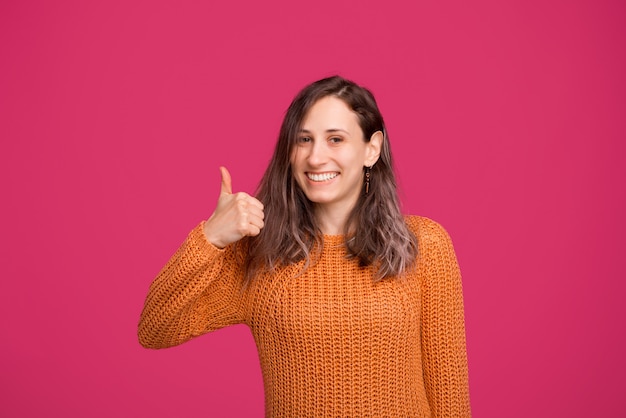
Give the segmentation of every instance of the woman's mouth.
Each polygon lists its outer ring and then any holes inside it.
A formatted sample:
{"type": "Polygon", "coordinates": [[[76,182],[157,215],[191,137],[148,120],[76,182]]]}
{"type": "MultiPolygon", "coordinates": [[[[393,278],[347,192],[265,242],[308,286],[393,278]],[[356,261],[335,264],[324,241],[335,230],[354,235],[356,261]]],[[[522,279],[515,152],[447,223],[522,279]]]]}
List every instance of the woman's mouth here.
{"type": "Polygon", "coordinates": [[[337,172],[315,173],[312,173],[308,172],[306,173],[305,173],[308,179],[315,182],[322,182],[330,180],[338,176],[340,174],[337,172]]]}

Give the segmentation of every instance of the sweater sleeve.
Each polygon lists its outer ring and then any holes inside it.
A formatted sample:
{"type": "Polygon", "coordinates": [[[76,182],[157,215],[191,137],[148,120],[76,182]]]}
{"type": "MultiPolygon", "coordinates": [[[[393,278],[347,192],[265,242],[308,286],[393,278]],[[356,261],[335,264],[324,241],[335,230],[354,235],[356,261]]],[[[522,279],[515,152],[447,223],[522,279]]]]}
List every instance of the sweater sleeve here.
{"type": "Polygon", "coordinates": [[[460,271],[450,237],[440,225],[433,221],[423,218],[418,232],[419,242],[420,260],[419,264],[422,289],[422,337],[423,371],[428,400],[434,417],[470,417],[471,413],[469,397],[468,370],[466,346],[463,297],[460,271]]]}
{"type": "Polygon", "coordinates": [[[241,306],[241,275],[235,263],[232,247],[219,249],[207,241],[203,233],[203,223],[192,230],[187,238],[161,271],[151,285],[139,320],[138,335],[140,344],[147,348],[165,348],[181,344],[192,338],[217,329],[244,321],[241,306]]]}

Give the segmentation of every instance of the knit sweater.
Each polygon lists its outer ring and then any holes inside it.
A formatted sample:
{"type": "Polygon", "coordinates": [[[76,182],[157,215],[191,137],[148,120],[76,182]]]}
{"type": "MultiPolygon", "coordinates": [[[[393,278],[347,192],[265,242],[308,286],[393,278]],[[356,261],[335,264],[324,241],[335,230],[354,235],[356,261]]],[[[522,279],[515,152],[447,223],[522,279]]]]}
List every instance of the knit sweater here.
{"type": "Polygon", "coordinates": [[[258,350],[264,382],[266,417],[468,417],[470,413],[462,288],[458,266],[450,237],[440,225],[426,218],[410,216],[405,221],[418,239],[419,253],[416,265],[403,278],[388,278],[378,282],[373,281],[374,267],[359,267],[357,259],[347,259],[343,236],[325,236],[320,256],[302,273],[303,262],[263,274],[244,286],[241,263],[237,262],[232,245],[220,250],[205,239],[202,224],[193,230],[151,285],[139,323],[139,341],[147,348],[163,348],[178,345],[194,337],[232,324],[246,323],[252,331],[258,350]]]}

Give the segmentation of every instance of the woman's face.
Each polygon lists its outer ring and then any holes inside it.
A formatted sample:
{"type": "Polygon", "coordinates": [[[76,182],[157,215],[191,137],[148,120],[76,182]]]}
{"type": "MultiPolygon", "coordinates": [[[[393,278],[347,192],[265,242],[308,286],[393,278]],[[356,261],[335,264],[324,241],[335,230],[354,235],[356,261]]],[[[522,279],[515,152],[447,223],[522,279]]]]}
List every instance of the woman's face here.
{"type": "Polygon", "coordinates": [[[363,167],[373,165],[379,157],[382,135],[379,131],[374,134],[371,141],[366,142],[358,121],[358,117],[343,100],[330,95],[317,101],[306,114],[296,143],[291,154],[291,168],[295,179],[309,200],[317,204],[317,208],[322,208],[337,214],[347,215],[354,206],[363,188],[363,167]]]}

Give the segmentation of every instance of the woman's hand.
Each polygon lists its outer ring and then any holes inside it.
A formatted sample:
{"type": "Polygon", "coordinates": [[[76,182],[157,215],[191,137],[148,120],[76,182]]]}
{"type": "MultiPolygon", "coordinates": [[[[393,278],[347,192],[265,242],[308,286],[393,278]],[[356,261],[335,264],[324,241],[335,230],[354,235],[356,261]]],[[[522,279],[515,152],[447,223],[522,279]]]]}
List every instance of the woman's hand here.
{"type": "Polygon", "coordinates": [[[259,234],[264,225],[264,218],[263,205],[260,201],[244,192],[232,194],[232,182],[231,177],[228,171],[225,167],[220,167],[221,177],[221,190],[215,211],[204,224],[204,233],[208,241],[217,247],[222,248],[241,239],[246,236],[255,236],[259,234]]]}

